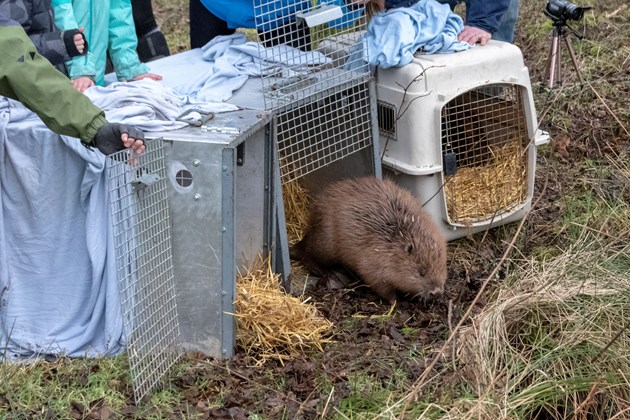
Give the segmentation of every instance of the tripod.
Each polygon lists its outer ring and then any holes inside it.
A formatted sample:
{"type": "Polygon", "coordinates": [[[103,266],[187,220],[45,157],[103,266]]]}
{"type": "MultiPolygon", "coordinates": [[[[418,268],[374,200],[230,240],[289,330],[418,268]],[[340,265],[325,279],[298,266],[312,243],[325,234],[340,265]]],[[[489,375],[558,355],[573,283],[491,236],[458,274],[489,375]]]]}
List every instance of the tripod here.
{"type": "MultiPolygon", "coordinates": [[[[548,88],[553,88],[556,82],[562,83],[561,76],[561,45],[559,41],[561,37],[565,44],[581,85],[583,82],[573,48],[569,38],[566,28],[567,25],[565,21],[554,21],[553,34],[549,59],[549,65],[547,72],[548,88]]],[[[576,34],[577,38],[582,38],[580,35],[576,34]]],[[[572,30],[574,34],[576,33],[572,30]]]]}

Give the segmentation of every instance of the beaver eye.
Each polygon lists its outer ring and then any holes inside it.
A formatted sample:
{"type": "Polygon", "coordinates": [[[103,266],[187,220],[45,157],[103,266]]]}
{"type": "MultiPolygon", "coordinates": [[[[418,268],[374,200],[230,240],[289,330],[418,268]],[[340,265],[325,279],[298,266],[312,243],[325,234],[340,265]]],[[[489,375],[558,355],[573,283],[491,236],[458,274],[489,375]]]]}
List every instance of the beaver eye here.
{"type": "Polygon", "coordinates": [[[413,244],[411,243],[407,243],[405,246],[405,252],[408,252],[406,253],[411,254],[413,250],[413,244]]]}
{"type": "Polygon", "coordinates": [[[425,277],[426,275],[426,269],[422,268],[420,269],[419,270],[419,274],[421,277],[425,277]]]}

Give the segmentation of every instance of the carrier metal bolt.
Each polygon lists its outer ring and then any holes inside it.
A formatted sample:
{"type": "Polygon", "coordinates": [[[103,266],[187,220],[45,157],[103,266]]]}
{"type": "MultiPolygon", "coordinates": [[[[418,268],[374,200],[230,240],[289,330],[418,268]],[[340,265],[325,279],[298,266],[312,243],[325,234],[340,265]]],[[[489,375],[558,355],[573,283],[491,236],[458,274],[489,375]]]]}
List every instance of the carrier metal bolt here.
{"type": "Polygon", "coordinates": [[[227,228],[226,227],[222,227],[222,232],[226,232],[227,230],[227,228]]]}
{"type": "Polygon", "coordinates": [[[196,167],[200,165],[200,160],[196,159],[194,159],[192,163],[194,167],[195,166],[196,167]]]}
{"type": "Polygon", "coordinates": [[[197,192],[194,196],[194,200],[197,201],[201,199],[202,195],[198,193],[197,192]]]}

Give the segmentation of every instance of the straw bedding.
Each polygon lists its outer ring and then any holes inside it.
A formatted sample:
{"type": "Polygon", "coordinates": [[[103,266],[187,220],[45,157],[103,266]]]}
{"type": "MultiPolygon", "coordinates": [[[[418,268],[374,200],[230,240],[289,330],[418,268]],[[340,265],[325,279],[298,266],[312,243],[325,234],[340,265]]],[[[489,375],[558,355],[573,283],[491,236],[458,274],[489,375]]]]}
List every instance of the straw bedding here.
{"type": "Polygon", "coordinates": [[[449,217],[453,222],[466,224],[495,217],[499,214],[523,203],[527,193],[527,166],[523,163],[524,153],[520,140],[516,139],[505,143],[501,146],[490,146],[491,158],[486,165],[459,168],[455,174],[446,178],[445,191],[449,217]]]}

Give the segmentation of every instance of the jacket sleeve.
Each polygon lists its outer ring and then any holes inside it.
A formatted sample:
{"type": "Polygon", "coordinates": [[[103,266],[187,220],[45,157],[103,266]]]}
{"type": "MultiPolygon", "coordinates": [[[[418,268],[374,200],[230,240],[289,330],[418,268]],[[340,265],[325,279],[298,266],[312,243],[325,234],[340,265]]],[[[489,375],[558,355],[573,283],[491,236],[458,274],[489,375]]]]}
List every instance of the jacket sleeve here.
{"type": "MultiPolygon", "coordinates": [[[[74,12],[72,4],[72,0],[53,0],[52,2],[55,18],[55,23],[58,28],[62,30],[69,30],[79,28],[74,12]]],[[[96,74],[96,63],[93,54],[88,50],[88,54],[81,56],[77,56],[66,62],[66,66],[68,71],[68,76],[72,79],[82,76],[87,76],[95,78],[96,74]]]]}
{"type": "Polygon", "coordinates": [[[498,29],[502,17],[508,8],[510,0],[498,0],[494,1],[476,0],[470,0],[470,8],[466,14],[466,25],[480,28],[492,34],[498,29]]]}
{"type": "Polygon", "coordinates": [[[98,129],[106,122],[104,113],[98,108],[84,95],[75,90],[69,80],[38,53],[21,26],[4,26],[0,15],[0,95],[18,100],[38,115],[49,128],[57,133],[79,138],[88,143],[92,141],[98,129]]]}
{"type": "Polygon", "coordinates": [[[137,45],[137,39],[132,14],[132,9],[130,0],[111,0],[110,6],[109,25],[109,42],[108,49],[118,80],[124,81],[133,79],[135,76],[149,72],[149,67],[141,62],[136,51],[137,45]]]}

